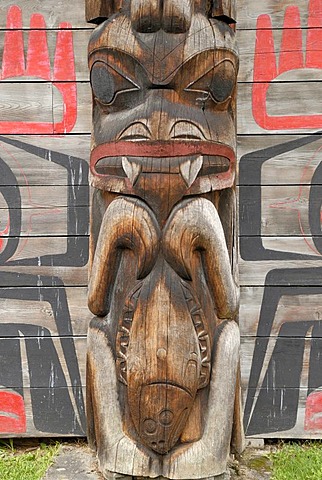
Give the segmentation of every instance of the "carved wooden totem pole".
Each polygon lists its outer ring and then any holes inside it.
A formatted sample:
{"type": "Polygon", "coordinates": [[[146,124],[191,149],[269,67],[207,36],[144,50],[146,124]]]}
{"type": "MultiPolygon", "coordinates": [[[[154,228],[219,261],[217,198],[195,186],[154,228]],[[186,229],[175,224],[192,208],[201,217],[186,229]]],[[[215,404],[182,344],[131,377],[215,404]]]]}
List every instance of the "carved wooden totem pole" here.
{"type": "Polygon", "coordinates": [[[230,446],[241,451],[243,440],[240,409],[238,300],[235,218],[236,133],[235,128],[238,57],[234,34],[235,8],[232,0],[87,0],[87,21],[100,24],[92,33],[89,45],[89,63],[93,102],[93,126],[90,164],[93,193],[90,249],[89,306],[95,317],[90,324],[88,338],[87,405],[89,441],[97,450],[101,468],[106,479],[121,476],[181,479],[220,477],[225,472],[230,446]]]}

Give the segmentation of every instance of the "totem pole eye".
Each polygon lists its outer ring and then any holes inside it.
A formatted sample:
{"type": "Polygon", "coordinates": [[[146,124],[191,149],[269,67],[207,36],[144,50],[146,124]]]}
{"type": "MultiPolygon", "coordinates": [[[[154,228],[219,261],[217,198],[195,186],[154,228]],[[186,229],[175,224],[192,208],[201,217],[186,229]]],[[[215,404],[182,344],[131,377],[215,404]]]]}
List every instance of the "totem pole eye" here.
{"type": "Polygon", "coordinates": [[[231,97],[236,83],[236,69],[231,61],[226,60],[221,62],[196,81],[190,84],[186,89],[186,91],[192,91],[205,93],[209,93],[215,102],[222,103],[231,97]]]}
{"type": "Polygon", "coordinates": [[[139,87],[133,82],[130,79],[126,78],[114,69],[102,61],[96,61],[91,70],[90,80],[92,89],[95,97],[101,104],[107,105],[112,104],[117,95],[124,92],[139,90],[139,87]]]}

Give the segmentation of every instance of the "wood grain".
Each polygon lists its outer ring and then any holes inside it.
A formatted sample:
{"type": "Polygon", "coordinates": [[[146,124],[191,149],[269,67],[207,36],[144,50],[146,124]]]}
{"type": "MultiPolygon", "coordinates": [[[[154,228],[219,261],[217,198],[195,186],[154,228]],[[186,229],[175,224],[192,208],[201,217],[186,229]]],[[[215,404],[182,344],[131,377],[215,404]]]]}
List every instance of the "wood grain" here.
{"type": "MultiPolygon", "coordinates": [[[[24,437],[28,438],[33,437],[66,437],[85,436],[84,426],[80,429],[77,425],[80,419],[80,416],[76,410],[67,409],[61,417],[62,406],[68,400],[73,399],[73,392],[71,387],[56,388],[57,398],[57,405],[50,409],[50,411],[45,412],[43,407],[39,409],[39,413],[47,416],[47,423],[46,427],[51,424],[52,426],[50,431],[44,431],[44,425],[35,426],[35,411],[37,408],[37,404],[33,405],[32,398],[36,398],[42,407],[48,400],[48,393],[44,389],[36,388],[35,389],[23,388],[22,393],[25,415],[26,426],[24,431],[15,432],[15,428],[7,429],[1,425],[0,437],[5,438],[24,437]],[[69,419],[67,416],[69,413],[69,419]]],[[[17,394],[14,390],[1,388],[0,391],[0,397],[3,391],[17,394]]],[[[84,411],[81,416],[82,423],[84,424],[84,411]]],[[[85,394],[85,387],[83,390],[83,397],[85,394]]]]}
{"type": "MultiPolygon", "coordinates": [[[[23,324],[27,325],[32,324],[49,330],[52,336],[58,336],[57,326],[55,322],[57,315],[57,309],[59,305],[54,300],[55,295],[64,299],[66,294],[65,310],[62,313],[67,330],[69,318],[71,323],[72,331],[75,336],[85,336],[87,331],[88,324],[92,316],[87,307],[87,292],[86,287],[66,287],[51,285],[44,275],[39,277],[44,284],[42,292],[39,287],[26,285],[16,282],[17,286],[13,285],[6,287],[6,275],[1,272],[1,295],[0,299],[1,311],[1,323],[23,324]]],[[[8,329],[5,336],[9,336],[8,329]]]]}

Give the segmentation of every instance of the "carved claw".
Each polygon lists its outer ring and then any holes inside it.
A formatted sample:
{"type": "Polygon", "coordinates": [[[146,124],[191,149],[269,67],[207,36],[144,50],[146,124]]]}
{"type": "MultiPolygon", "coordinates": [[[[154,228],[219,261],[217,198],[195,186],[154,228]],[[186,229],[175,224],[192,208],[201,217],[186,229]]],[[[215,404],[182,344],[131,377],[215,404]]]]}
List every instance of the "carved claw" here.
{"type": "Polygon", "coordinates": [[[217,316],[221,319],[235,318],[238,308],[238,291],[231,272],[231,266],[223,229],[217,210],[209,200],[202,198],[195,198],[181,202],[173,211],[164,229],[163,240],[163,250],[165,258],[181,277],[187,279],[192,279],[193,275],[192,262],[193,255],[198,251],[203,257],[205,271],[217,310],[217,316]]]}
{"type": "Polygon", "coordinates": [[[89,285],[88,305],[93,314],[104,317],[109,312],[111,295],[114,286],[120,260],[119,256],[120,250],[127,249],[136,251],[138,266],[137,278],[144,278],[151,270],[155,262],[158,251],[158,242],[160,235],[159,227],[152,211],[145,203],[137,199],[119,197],[110,204],[105,213],[101,227],[90,276],[89,285]]]}

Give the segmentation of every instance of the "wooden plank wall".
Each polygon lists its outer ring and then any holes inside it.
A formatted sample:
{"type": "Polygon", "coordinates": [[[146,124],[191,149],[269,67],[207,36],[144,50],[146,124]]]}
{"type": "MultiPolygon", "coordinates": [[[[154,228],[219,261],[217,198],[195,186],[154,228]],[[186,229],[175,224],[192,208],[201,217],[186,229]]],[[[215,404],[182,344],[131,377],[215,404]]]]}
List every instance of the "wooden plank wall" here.
{"type": "Polygon", "coordinates": [[[322,57],[322,0],[292,0],[256,2],[251,0],[242,0],[239,12],[239,33],[241,56],[238,121],[239,143],[239,187],[241,299],[242,369],[245,400],[245,424],[247,434],[260,437],[311,438],[322,436],[322,370],[320,362],[322,357],[322,257],[321,216],[322,192],[322,108],[320,100],[322,57]]]}
{"type": "MultiPolygon", "coordinates": [[[[52,0],[2,0],[0,4],[0,397],[0,436],[30,436],[83,435],[85,430],[84,403],[86,332],[91,315],[86,306],[86,296],[88,248],[89,192],[87,179],[91,116],[91,100],[87,68],[87,44],[91,27],[84,22],[84,0],[74,0],[72,10],[65,3],[52,0]]],[[[240,59],[238,122],[240,167],[239,188],[242,374],[247,434],[260,437],[322,437],[322,385],[320,361],[322,349],[322,240],[321,229],[322,173],[320,166],[322,146],[322,105],[320,101],[322,62],[322,0],[268,0],[264,2],[240,0],[238,4],[240,59]]]]}

